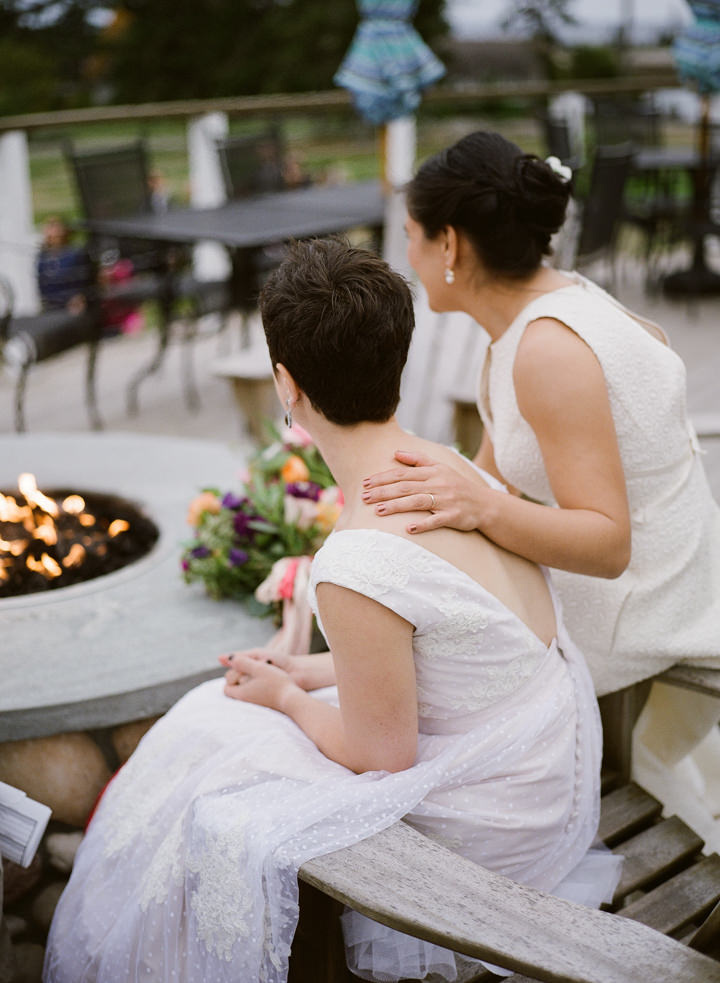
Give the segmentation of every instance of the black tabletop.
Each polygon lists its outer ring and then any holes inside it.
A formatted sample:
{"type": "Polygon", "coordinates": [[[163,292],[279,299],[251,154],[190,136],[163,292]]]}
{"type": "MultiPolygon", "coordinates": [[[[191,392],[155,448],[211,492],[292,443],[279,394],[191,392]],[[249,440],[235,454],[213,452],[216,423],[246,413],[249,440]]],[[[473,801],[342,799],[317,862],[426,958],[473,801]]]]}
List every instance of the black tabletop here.
{"type": "Polygon", "coordinates": [[[336,233],[355,227],[381,225],[384,219],[384,201],[379,180],[341,185],[319,185],[301,189],[259,195],[225,203],[221,206],[207,209],[185,208],[154,214],[144,214],[130,217],[87,220],[84,224],[94,233],[122,238],[142,238],[160,242],[191,243],[203,240],[213,240],[234,248],[251,248],[295,238],[336,233]]]}

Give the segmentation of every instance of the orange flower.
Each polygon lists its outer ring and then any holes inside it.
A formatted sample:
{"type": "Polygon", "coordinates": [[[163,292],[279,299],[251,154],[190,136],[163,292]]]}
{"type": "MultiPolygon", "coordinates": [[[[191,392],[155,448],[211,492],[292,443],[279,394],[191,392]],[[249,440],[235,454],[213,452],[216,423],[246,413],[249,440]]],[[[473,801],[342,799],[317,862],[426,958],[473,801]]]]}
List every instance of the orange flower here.
{"type": "Polygon", "coordinates": [[[192,526],[197,526],[202,516],[205,512],[216,514],[220,511],[221,503],[217,496],[211,492],[203,492],[191,501],[188,508],[187,519],[188,524],[192,526]]]}
{"type": "Polygon", "coordinates": [[[302,458],[297,455],[290,455],[283,465],[280,473],[283,480],[287,483],[307,481],[309,478],[309,470],[302,458]]]}

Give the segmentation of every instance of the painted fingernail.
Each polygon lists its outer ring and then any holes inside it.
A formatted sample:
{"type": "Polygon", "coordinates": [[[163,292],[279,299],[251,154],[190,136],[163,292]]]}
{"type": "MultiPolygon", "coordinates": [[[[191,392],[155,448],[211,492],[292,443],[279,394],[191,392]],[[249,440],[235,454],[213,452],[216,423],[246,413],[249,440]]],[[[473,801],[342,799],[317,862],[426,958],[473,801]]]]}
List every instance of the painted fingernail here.
{"type": "Polygon", "coordinates": [[[273,663],[271,659],[267,659],[266,662],[266,664],[268,664],[272,665],[273,663]]]}
{"type": "Polygon", "coordinates": [[[226,656],[229,661],[232,661],[234,657],[234,655],[235,654],[231,653],[226,656]]]}
{"type": "Polygon", "coordinates": [[[415,533],[417,529],[418,528],[414,525],[412,525],[408,527],[408,531],[411,533],[415,533]]]}
{"type": "Polygon", "coordinates": [[[376,513],[379,514],[385,514],[386,512],[386,507],[381,505],[376,507],[376,513]]]}
{"type": "Polygon", "coordinates": [[[370,493],[369,491],[362,493],[362,500],[366,502],[369,501],[370,497],[370,493]]]}
{"type": "Polygon", "coordinates": [[[365,478],[364,480],[363,478],[362,485],[365,487],[369,486],[370,480],[369,478],[365,478]]]}

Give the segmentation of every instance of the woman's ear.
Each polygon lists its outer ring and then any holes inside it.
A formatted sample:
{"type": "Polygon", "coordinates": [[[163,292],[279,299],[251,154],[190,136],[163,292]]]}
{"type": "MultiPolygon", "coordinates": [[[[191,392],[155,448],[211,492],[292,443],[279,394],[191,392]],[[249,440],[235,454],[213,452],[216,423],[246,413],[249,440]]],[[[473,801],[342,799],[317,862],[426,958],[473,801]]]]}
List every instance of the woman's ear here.
{"type": "Polygon", "coordinates": [[[276,383],[281,400],[285,404],[288,400],[294,405],[300,395],[300,390],[291,374],[282,363],[277,363],[274,368],[276,383]]]}
{"type": "Polygon", "coordinates": [[[442,235],[444,239],[443,252],[443,257],[446,269],[455,267],[458,257],[458,234],[453,226],[448,225],[444,227],[442,235]]]}

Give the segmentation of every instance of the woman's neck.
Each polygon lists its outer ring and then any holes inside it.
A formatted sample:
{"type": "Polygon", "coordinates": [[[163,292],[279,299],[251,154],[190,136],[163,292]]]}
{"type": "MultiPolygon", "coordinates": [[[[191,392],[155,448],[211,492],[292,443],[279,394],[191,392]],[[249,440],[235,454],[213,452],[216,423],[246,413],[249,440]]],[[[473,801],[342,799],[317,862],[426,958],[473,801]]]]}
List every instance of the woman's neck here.
{"type": "Polygon", "coordinates": [[[475,282],[471,283],[460,298],[463,311],[473,317],[487,332],[493,341],[498,340],[527,305],[544,294],[570,285],[572,281],[564,274],[548,267],[541,267],[534,275],[522,281],[498,280],[494,278],[485,278],[479,285],[475,282]]]}
{"type": "Polygon", "coordinates": [[[362,506],[362,479],[375,472],[392,468],[394,451],[408,445],[408,435],[393,416],[389,421],[381,423],[364,422],[351,426],[340,426],[330,423],[318,414],[312,413],[312,419],[298,419],[299,424],[308,430],[343,494],[345,501],[344,512],[349,515],[362,506]]]}

